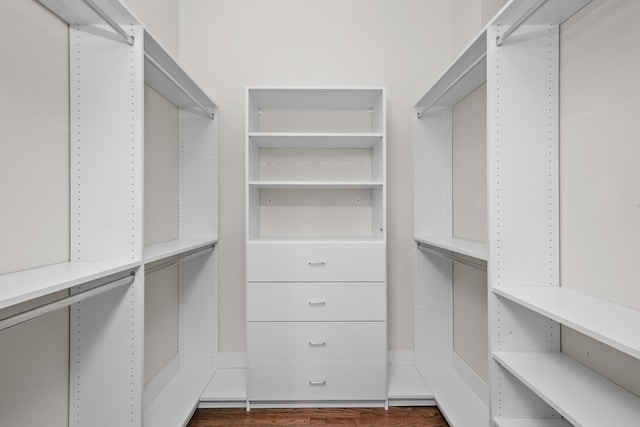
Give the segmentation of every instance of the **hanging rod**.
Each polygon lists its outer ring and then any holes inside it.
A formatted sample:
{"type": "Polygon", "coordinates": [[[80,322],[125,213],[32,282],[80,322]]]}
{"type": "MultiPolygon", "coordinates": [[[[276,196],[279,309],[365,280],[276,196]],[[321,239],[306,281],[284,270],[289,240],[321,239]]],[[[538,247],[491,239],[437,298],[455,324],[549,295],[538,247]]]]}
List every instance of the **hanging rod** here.
{"type": "Polygon", "coordinates": [[[116,32],[124,39],[126,43],[133,47],[135,41],[134,37],[126,33],[126,31],[117,23],[99,6],[92,0],[81,0],[96,13],[116,32]]]}
{"type": "Polygon", "coordinates": [[[136,278],[132,271],[131,275],[125,277],[90,289],[52,302],[47,303],[0,320],[0,331],[27,321],[51,312],[71,305],[92,297],[106,292],[119,287],[132,284],[136,278]]]}
{"type": "Polygon", "coordinates": [[[148,267],[145,267],[145,274],[152,273],[156,271],[164,269],[181,263],[186,261],[200,256],[213,251],[215,247],[215,243],[186,253],[176,258],[157,264],[152,265],[148,267]]]}
{"type": "Polygon", "coordinates": [[[426,112],[447,93],[457,84],[470,72],[480,63],[486,58],[486,51],[478,58],[466,69],[450,84],[434,99],[417,113],[417,117],[420,119],[426,112]]]}
{"type": "Polygon", "coordinates": [[[453,252],[422,243],[418,243],[418,249],[426,253],[430,254],[435,255],[446,260],[463,264],[476,269],[486,272],[487,270],[486,262],[482,260],[474,261],[477,258],[462,256],[453,252]]]}
{"type": "Polygon", "coordinates": [[[541,7],[548,1],[546,0],[539,0],[524,14],[512,25],[506,30],[504,34],[496,38],[496,45],[499,46],[506,40],[510,37],[513,32],[514,32],[525,22],[541,7]]]}
{"type": "Polygon", "coordinates": [[[181,91],[194,103],[209,117],[214,120],[215,115],[211,112],[206,109],[202,104],[167,71],[145,51],[143,56],[152,64],[168,79],[181,91]]]}

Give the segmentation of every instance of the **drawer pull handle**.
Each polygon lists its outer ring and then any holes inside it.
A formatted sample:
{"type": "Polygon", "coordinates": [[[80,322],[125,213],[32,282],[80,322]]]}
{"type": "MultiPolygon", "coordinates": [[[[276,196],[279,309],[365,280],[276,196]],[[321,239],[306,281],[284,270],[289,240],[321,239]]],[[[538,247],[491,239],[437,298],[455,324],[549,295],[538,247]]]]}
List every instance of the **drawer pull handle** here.
{"type": "Polygon", "coordinates": [[[326,261],[308,261],[308,265],[311,266],[324,266],[326,265],[326,261]]]}
{"type": "Polygon", "coordinates": [[[326,340],[316,341],[310,340],[309,343],[310,346],[315,347],[322,347],[326,346],[326,340]]]}
{"type": "Polygon", "coordinates": [[[312,386],[325,386],[326,384],[326,379],[324,379],[319,381],[309,380],[309,384],[312,386]]]}
{"type": "Polygon", "coordinates": [[[311,306],[324,306],[326,305],[326,301],[308,301],[308,305],[311,306]]]}

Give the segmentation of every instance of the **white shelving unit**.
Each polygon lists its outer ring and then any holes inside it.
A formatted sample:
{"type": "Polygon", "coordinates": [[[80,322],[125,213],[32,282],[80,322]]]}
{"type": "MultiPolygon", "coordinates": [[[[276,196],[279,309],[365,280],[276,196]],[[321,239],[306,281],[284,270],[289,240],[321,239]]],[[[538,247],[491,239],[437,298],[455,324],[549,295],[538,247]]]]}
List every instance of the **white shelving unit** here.
{"type": "MultiPolygon", "coordinates": [[[[70,305],[70,332],[69,425],[116,426],[184,426],[194,411],[201,393],[214,372],[217,349],[217,254],[200,252],[217,244],[217,107],[120,2],[98,0],[94,2],[42,0],[42,4],[69,24],[70,66],[70,201],[70,262],[0,275],[0,308],[8,308],[63,290],[70,290],[70,296],[46,306],[44,310],[70,305]],[[179,217],[179,236],[177,240],[143,247],[144,86],[145,82],[179,108],[179,217]],[[154,385],[153,399],[149,399],[142,380],[144,359],[144,269],[168,262],[180,262],[179,331],[179,360],[172,375],[161,374],[154,385]]],[[[31,312],[17,314],[28,318],[31,312]]]]}
{"type": "Polygon", "coordinates": [[[629,326],[639,322],[637,311],[560,286],[559,263],[558,135],[558,79],[559,25],[587,4],[588,0],[556,1],[509,1],[417,105],[418,118],[416,154],[416,220],[415,241],[429,252],[428,257],[416,252],[416,364],[433,392],[436,401],[451,424],[457,426],[488,424],[502,426],[636,425],[640,422],[638,397],[561,352],[559,327],[563,325],[635,358],[639,357],[639,335],[629,326]],[[451,148],[445,143],[451,139],[451,108],[486,80],[487,86],[488,245],[451,238],[451,148]],[[471,381],[455,369],[456,358],[451,349],[452,329],[430,326],[445,324],[452,317],[451,263],[441,258],[448,255],[453,258],[465,256],[487,263],[489,287],[489,398],[478,406],[478,381],[471,381]],[[456,400],[468,402],[460,412],[446,396],[457,383],[456,400]],[[476,415],[465,418],[463,411],[472,412],[476,415]],[[608,420],[599,419],[603,414],[612,415],[608,420]]]}
{"type": "Polygon", "coordinates": [[[384,88],[248,88],[246,153],[247,157],[247,407],[310,406],[385,406],[387,401],[385,169],[385,105],[384,88]]]}
{"type": "MultiPolygon", "coordinates": [[[[414,238],[417,247],[414,252],[415,365],[433,393],[435,401],[452,427],[489,425],[488,386],[454,350],[454,261],[485,271],[489,254],[487,243],[458,238],[454,236],[453,190],[453,107],[486,82],[487,68],[486,51],[487,33],[484,29],[416,104],[416,120],[414,152],[414,238]]],[[[483,143],[484,135],[479,135],[477,143],[483,143]]]]}

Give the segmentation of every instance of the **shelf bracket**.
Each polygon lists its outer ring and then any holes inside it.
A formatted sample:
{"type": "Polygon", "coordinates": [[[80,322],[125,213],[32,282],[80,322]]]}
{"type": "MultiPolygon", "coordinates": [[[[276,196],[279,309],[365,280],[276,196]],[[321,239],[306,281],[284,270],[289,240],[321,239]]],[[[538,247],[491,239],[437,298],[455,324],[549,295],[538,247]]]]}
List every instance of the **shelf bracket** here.
{"type": "Polygon", "coordinates": [[[546,0],[539,0],[524,14],[506,30],[504,34],[497,37],[496,40],[496,46],[500,46],[525,22],[541,7],[548,1],[546,0]]]}
{"type": "Polygon", "coordinates": [[[135,275],[132,271],[131,274],[127,276],[90,289],[58,300],[47,303],[32,309],[27,310],[0,320],[0,331],[25,322],[32,319],[79,302],[122,286],[129,286],[135,281],[135,275]]]}
{"type": "Polygon", "coordinates": [[[117,23],[99,6],[92,0],[81,0],[97,14],[118,34],[123,38],[125,42],[131,46],[135,45],[135,41],[134,37],[126,33],[126,31],[117,23]]]}
{"type": "Polygon", "coordinates": [[[209,118],[214,119],[215,115],[204,107],[201,102],[200,102],[185,88],[167,71],[145,51],[144,53],[144,57],[173,84],[182,92],[209,118]]]}
{"type": "Polygon", "coordinates": [[[167,261],[156,264],[152,264],[148,267],[145,268],[145,274],[152,273],[184,262],[191,259],[204,255],[213,251],[215,247],[215,244],[207,245],[207,246],[190,251],[178,256],[177,258],[173,258],[167,261]]]}
{"type": "Polygon", "coordinates": [[[455,262],[486,272],[487,270],[487,265],[486,261],[469,256],[462,255],[457,253],[433,246],[421,242],[417,244],[418,249],[428,254],[437,256],[448,261],[455,262]]]}

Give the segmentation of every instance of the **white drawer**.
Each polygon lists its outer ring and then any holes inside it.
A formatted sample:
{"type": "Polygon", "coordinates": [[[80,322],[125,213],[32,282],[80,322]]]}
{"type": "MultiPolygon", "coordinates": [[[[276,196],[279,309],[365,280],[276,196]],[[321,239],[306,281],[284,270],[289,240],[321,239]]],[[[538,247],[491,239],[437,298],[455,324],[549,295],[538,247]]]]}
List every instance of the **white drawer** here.
{"type": "Polygon", "coordinates": [[[250,362],[248,374],[248,399],[255,401],[320,401],[343,400],[386,400],[386,363],[380,362],[250,362]]]}
{"type": "Polygon", "coordinates": [[[272,282],[297,281],[361,281],[366,282],[386,280],[386,257],[385,244],[381,242],[341,242],[337,243],[313,242],[249,242],[247,249],[247,282],[261,281],[272,282]]]}
{"type": "Polygon", "coordinates": [[[373,361],[386,362],[386,322],[380,322],[249,322],[247,329],[248,357],[250,361],[373,361]]]}
{"type": "Polygon", "coordinates": [[[325,283],[289,283],[249,283],[247,289],[247,318],[249,322],[260,321],[386,321],[386,286],[384,282],[370,283],[341,283],[337,282],[325,283]]]}

